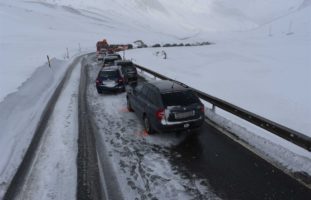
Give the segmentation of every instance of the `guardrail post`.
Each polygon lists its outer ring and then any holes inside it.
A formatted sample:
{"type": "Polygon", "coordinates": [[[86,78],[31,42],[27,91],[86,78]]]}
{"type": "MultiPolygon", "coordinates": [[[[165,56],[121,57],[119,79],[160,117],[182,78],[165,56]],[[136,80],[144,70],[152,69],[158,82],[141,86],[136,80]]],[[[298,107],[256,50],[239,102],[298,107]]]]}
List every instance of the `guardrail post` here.
{"type": "Polygon", "coordinates": [[[212,111],[215,112],[216,108],[216,107],[213,103],[212,107],[212,111]]]}
{"type": "Polygon", "coordinates": [[[48,65],[50,69],[51,67],[51,65],[49,56],[47,55],[48,65]]]}
{"type": "Polygon", "coordinates": [[[70,49],[66,48],[66,56],[68,60],[69,58],[69,50],[70,49]]]}

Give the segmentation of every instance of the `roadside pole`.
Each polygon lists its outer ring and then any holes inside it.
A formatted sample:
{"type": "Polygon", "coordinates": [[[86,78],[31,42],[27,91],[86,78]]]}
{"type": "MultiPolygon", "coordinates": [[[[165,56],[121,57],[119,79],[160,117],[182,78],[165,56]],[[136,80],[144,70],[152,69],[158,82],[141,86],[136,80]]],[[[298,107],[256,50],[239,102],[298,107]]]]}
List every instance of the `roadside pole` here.
{"type": "Polygon", "coordinates": [[[51,68],[51,65],[49,56],[47,54],[47,57],[49,68],[51,68]]]}
{"type": "Polygon", "coordinates": [[[66,49],[67,55],[67,59],[69,59],[69,51],[67,47],[66,49]]]}

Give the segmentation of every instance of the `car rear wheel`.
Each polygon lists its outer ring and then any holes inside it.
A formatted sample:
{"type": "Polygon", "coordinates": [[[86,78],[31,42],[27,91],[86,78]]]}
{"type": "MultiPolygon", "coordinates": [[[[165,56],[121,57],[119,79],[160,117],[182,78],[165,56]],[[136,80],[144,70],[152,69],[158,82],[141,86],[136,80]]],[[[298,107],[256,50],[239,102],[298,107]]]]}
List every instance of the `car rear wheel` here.
{"type": "Polygon", "coordinates": [[[148,134],[154,134],[155,132],[152,128],[150,124],[150,122],[147,116],[144,116],[144,120],[143,118],[145,130],[148,134]]]}
{"type": "Polygon", "coordinates": [[[129,99],[127,97],[127,109],[131,112],[133,112],[133,110],[129,99]]]}
{"type": "Polygon", "coordinates": [[[102,94],[102,93],[101,89],[97,88],[97,90],[98,94],[102,94]]]}

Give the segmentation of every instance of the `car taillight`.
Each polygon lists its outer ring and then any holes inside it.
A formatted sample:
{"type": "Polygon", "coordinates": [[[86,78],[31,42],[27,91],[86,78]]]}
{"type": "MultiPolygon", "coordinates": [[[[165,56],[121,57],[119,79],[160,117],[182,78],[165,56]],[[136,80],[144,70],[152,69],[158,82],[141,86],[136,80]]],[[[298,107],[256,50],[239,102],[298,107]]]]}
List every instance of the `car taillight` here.
{"type": "Polygon", "coordinates": [[[205,109],[204,110],[204,106],[203,104],[200,108],[200,111],[204,113],[205,109]]]}
{"type": "Polygon", "coordinates": [[[122,83],[123,82],[123,78],[119,78],[117,81],[118,83],[122,83]]]}
{"type": "Polygon", "coordinates": [[[97,79],[96,81],[96,85],[99,85],[100,84],[100,80],[97,79]]]}
{"type": "Polygon", "coordinates": [[[156,113],[156,117],[159,121],[160,120],[164,119],[165,111],[164,109],[159,109],[156,113]]]}

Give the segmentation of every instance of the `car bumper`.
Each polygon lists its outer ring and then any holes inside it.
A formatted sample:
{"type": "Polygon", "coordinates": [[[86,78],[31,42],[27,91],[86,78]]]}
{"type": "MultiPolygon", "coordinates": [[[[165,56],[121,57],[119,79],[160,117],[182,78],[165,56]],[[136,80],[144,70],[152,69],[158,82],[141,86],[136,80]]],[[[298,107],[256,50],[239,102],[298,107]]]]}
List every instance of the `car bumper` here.
{"type": "Polygon", "coordinates": [[[161,123],[157,123],[154,128],[156,131],[161,132],[177,132],[181,131],[194,130],[199,128],[203,125],[204,121],[204,118],[202,117],[199,119],[194,121],[186,122],[175,124],[167,124],[165,125],[161,123]]]}
{"type": "Polygon", "coordinates": [[[109,91],[107,92],[112,91],[117,91],[124,90],[125,86],[124,88],[124,85],[117,85],[113,87],[108,87],[103,85],[100,85],[96,86],[98,90],[105,91],[109,91]]]}

